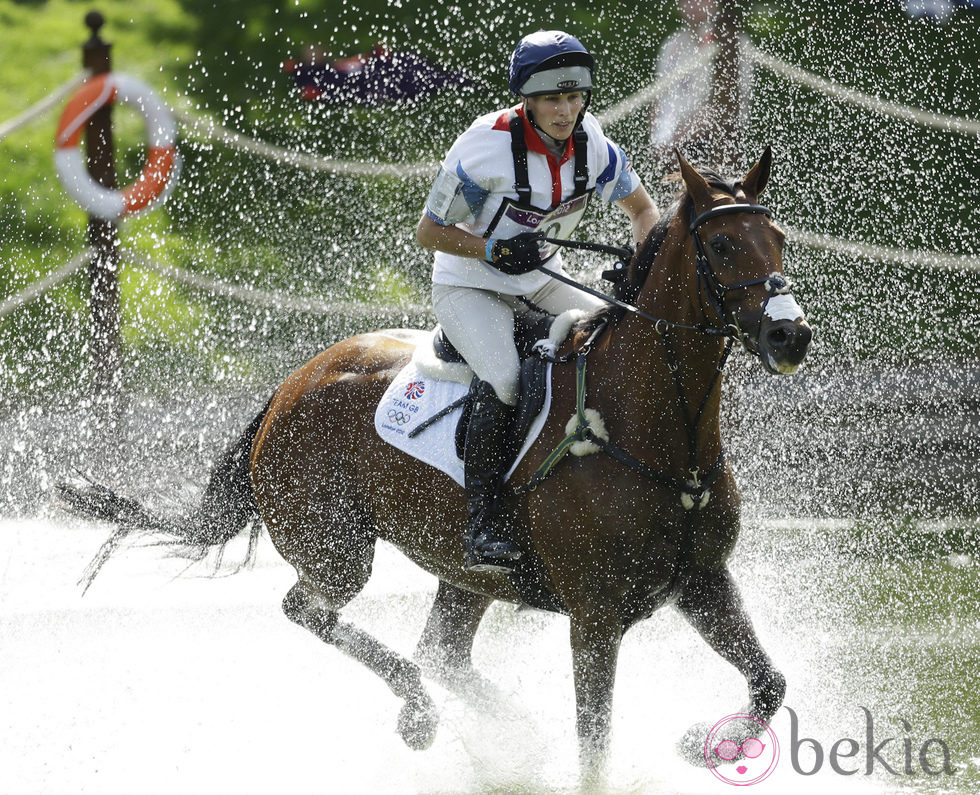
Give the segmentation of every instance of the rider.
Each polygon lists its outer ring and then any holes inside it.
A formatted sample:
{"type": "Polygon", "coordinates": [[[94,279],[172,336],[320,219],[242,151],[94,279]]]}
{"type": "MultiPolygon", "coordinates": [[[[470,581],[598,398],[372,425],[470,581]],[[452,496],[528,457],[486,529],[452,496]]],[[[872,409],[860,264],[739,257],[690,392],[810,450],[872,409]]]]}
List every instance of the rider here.
{"type": "Polygon", "coordinates": [[[437,173],[416,233],[420,245],[435,250],[432,293],[434,312],[446,336],[476,374],[470,420],[464,447],[464,468],[468,521],[464,542],[464,567],[470,570],[510,570],[521,553],[511,537],[497,500],[507,464],[504,451],[519,391],[519,360],[513,337],[514,313],[526,308],[524,300],[554,315],[573,308],[592,311],[606,305],[600,300],[549,277],[546,270],[564,274],[558,248],[543,241],[543,237],[570,238],[593,193],[621,207],[631,220],[634,239],[642,242],[660,215],[620,147],[607,138],[593,115],[586,112],[593,85],[594,59],[577,38],[559,31],[541,31],[525,36],[514,50],[509,69],[509,89],[523,100],[518,106],[479,117],[454,143],[437,173]]]}

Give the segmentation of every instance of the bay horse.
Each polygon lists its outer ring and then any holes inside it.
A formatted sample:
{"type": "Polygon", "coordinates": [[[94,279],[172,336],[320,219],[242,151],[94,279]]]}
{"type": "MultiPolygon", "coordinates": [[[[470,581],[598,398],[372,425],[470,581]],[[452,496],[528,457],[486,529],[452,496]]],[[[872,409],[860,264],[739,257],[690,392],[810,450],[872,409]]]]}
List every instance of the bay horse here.
{"type": "MultiPolygon", "coordinates": [[[[617,305],[582,320],[572,331],[554,368],[550,419],[510,482],[535,486],[511,491],[509,505],[525,555],[524,577],[463,570],[461,536],[465,518],[464,492],[449,477],[384,443],[375,432],[373,415],[384,390],[412,356],[416,337],[397,330],[366,333],[337,343],[291,374],[213,470],[200,506],[187,517],[161,518],[103,487],[61,487],[62,495],[80,512],[117,523],[119,534],[135,529],[163,532],[200,548],[225,543],[259,517],[280,554],[298,574],[282,605],[287,618],[371,668],[404,701],[397,729],[410,747],[427,748],[436,731],[437,714],[420,676],[425,670],[459,681],[478,676],[471,667],[471,648],[482,617],[494,600],[529,604],[569,615],[580,758],[585,772],[600,770],[609,744],[613,685],[621,640],[628,629],[664,605],[673,604],[714,650],[745,677],[749,691],[746,712],[767,722],[782,702],[786,683],[761,646],[727,565],[739,532],[739,496],[723,447],[720,425],[721,372],[733,342],[739,342],[773,374],[795,372],[807,352],[812,334],[781,273],[784,236],[758,201],[771,173],[770,149],[739,182],[696,170],[678,153],[684,191],[630,262],[616,288],[617,305]],[[361,591],[370,576],[376,539],[385,539],[440,580],[413,663],[338,617],[341,609],[361,591]],[[534,466],[567,441],[566,420],[586,406],[602,415],[605,435],[581,419],[574,435],[598,448],[593,455],[565,456],[544,477],[534,466]]],[[[691,761],[698,757],[704,733],[685,735],[691,761]]]]}

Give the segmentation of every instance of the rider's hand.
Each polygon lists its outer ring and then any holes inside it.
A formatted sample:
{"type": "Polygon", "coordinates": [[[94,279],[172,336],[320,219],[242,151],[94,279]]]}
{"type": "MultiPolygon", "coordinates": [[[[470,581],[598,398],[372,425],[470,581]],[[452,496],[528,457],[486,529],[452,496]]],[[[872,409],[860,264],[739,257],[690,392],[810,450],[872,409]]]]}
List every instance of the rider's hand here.
{"type": "Polygon", "coordinates": [[[517,275],[526,273],[543,264],[539,243],[545,236],[540,232],[525,232],[506,239],[493,239],[488,247],[492,257],[491,262],[496,268],[509,275],[517,275]]]}

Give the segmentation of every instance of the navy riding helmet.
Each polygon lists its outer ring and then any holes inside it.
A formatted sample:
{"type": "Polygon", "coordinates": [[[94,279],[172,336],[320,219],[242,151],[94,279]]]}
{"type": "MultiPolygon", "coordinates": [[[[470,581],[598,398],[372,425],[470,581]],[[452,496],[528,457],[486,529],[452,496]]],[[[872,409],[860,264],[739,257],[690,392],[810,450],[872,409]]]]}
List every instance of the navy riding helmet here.
{"type": "Polygon", "coordinates": [[[509,88],[515,95],[526,97],[576,91],[591,93],[594,67],[594,58],[576,37],[560,31],[539,31],[524,37],[518,44],[511,59],[509,70],[509,88]]]}

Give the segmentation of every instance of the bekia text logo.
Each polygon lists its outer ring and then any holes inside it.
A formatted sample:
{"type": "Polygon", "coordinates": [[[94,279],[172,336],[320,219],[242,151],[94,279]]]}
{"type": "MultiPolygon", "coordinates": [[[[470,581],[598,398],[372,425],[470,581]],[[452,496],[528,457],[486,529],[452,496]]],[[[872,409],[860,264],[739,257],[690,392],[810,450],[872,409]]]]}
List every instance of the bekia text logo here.
{"type": "Polygon", "coordinates": [[[912,740],[912,726],[905,718],[898,721],[906,733],[905,737],[884,736],[880,726],[876,726],[870,710],[862,706],[865,726],[862,737],[842,737],[828,745],[814,738],[800,736],[798,715],[787,705],[791,723],[791,763],[797,774],[808,776],[817,773],[823,765],[825,757],[830,768],[838,775],[850,776],[859,773],[870,775],[877,770],[893,775],[915,776],[919,771],[929,776],[950,775],[954,774],[949,747],[942,739],[929,738],[922,742],[912,740]],[[810,767],[804,767],[800,759],[800,750],[807,746],[811,753],[810,767]]]}
{"type": "MultiPolygon", "coordinates": [[[[801,737],[799,716],[791,707],[784,706],[790,717],[790,740],[788,749],[792,768],[799,775],[812,776],[825,767],[837,775],[872,774],[876,772],[910,776],[923,773],[931,777],[954,774],[949,747],[942,739],[913,740],[911,723],[903,719],[899,721],[907,736],[901,738],[884,736],[866,707],[861,707],[865,724],[861,737],[846,737],[822,742],[814,737],[801,737]]],[[[780,748],[777,736],[768,723],[746,713],[726,716],[708,731],[703,748],[705,762],[715,777],[735,786],[746,786],[761,782],[773,772],[780,758],[780,748]]]]}

